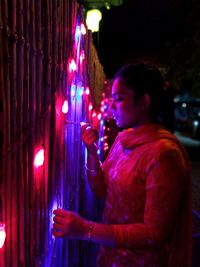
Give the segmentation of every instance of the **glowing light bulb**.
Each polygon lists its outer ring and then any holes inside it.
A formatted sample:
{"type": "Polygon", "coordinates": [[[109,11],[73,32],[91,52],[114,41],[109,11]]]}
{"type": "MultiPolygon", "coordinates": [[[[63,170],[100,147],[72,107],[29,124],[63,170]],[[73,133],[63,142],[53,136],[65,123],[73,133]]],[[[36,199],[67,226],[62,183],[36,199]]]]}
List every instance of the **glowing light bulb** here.
{"type": "Polygon", "coordinates": [[[84,86],[80,87],[79,92],[79,96],[82,96],[84,91],[84,87],[82,87],[84,86]]]}
{"type": "Polygon", "coordinates": [[[185,108],[187,107],[187,104],[186,103],[182,103],[182,107],[185,108]]]}
{"type": "Polygon", "coordinates": [[[88,108],[90,112],[93,108],[92,104],[91,103],[88,108]]]}
{"type": "Polygon", "coordinates": [[[81,31],[82,35],[85,35],[86,33],[86,29],[84,24],[82,22],[81,27],[81,31]]]}
{"type": "Polygon", "coordinates": [[[69,109],[68,102],[69,101],[65,100],[62,107],[62,112],[65,114],[67,114],[69,109]]]}
{"type": "Polygon", "coordinates": [[[36,168],[37,168],[43,165],[44,161],[44,148],[41,148],[36,154],[34,160],[34,164],[36,168]]]}
{"type": "Polygon", "coordinates": [[[109,146],[108,143],[104,143],[104,151],[108,150],[109,146]]]}
{"type": "Polygon", "coordinates": [[[77,27],[76,25],[75,38],[76,44],[77,44],[81,33],[81,29],[79,25],[77,27]]]}
{"type": "Polygon", "coordinates": [[[96,117],[96,112],[93,112],[92,115],[92,117],[96,117]]]}
{"type": "Polygon", "coordinates": [[[193,123],[194,126],[198,127],[199,123],[199,121],[198,120],[194,120],[193,123]]]}
{"type": "Polygon", "coordinates": [[[70,63],[69,64],[69,68],[70,74],[72,71],[76,71],[77,67],[74,59],[71,59],[70,63]]]}
{"type": "Polygon", "coordinates": [[[82,63],[85,58],[85,54],[83,50],[81,52],[80,59],[80,63],[82,63]]]}
{"type": "Polygon", "coordinates": [[[6,236],[5,225],[4,223],[0,223],[0,248],[2,248],[4,244],[6,236]]]}
{"type": "Polygon", "coordinates": [[[87,87],[85,93],[87,95],[91,94],[90,93],[89,87],[87,87]]]}
{"type": "Polygon", "coordinates": [[[99,113],[97,117],[99,121],[100,119],[101,121],[101,113],[99,113]]]}
{"type": "Polygon", "coordinates": [[[99,28],[99,23],[102,17],[102,16],[101,12],[97,9],[92,9],[87,12],[86,18],[86,22],[88,29],[92,31],[93,32],[98,32],[99,28]]]}
{"type": "Polygon", "coordinates": [[[76,87],[77,86],[73,85],[71,87],[71,96],[75,96],[76,92],[76,87]]]}

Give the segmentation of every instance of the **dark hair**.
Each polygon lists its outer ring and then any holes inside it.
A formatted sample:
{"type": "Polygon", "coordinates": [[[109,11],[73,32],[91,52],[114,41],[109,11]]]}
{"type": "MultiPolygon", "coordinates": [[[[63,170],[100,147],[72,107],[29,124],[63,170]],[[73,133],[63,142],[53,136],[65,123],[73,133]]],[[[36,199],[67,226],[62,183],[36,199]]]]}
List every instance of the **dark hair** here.
{"type": "Polygon", "coordinates": [[[173,88],[169,83],[165,81],[160,71],[155,66],[143,63],[138,64],[128,64],[123,67],[116,73],[114,79],[119,78],[125,85],[131,89],[133,89],[136,95],[136,99],[138,99],[145,94],[149,95],[151,99],[151,111],[154,121],[159,122],[171,131],[174,131],[174,102],[173,100],[174,96],[174,92],[173,88]]]}

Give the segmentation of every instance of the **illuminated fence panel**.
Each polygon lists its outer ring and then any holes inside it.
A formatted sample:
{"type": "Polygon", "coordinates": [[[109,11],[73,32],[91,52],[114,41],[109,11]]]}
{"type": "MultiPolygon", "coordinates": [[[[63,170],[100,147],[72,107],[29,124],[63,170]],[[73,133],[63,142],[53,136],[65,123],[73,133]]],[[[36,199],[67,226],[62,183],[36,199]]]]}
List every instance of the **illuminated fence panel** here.
{"type": "Polygon", "coordinates": [[[49,1],[14,0],[12,1],[1,1],[0,10],[0,85],[0,111],[3,119],[0,126],[1,156],[1,177],[0,200],[2,204],[2,219],[5,224],[6,236],[5,243],[1,249],[0,266],[5,267],[11,267],[24,266],[29,267],[40,266],[44,267],[57,266],[92,266],[96,247],[83,242],[60,240],[55,241],[51,234],[52,220],[52,211],[58,206],[76,211],[86,218],[94,218],[95,214],[95,200],[86,182],[85,163],[85,149],[80,139],[80,121],[92,121],[92,110],[88,109],[90,102],[95,106],[93,100],[95,85],[94,81],[89,91],[91,75],[96,76],[93,70],[89,71],[90,66],[91,38],[84,26],[82,7],[76,1],[68,0],[49,1]],[[68,105],[63,114],[62,107],[65,100],[68,105]]]}

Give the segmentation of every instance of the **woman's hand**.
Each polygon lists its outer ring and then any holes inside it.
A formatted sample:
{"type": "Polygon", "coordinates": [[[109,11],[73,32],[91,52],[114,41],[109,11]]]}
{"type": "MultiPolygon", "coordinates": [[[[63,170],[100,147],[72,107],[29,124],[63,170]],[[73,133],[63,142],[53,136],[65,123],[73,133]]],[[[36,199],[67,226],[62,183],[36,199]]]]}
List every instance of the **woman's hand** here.
{"type": "Polygon", "coordinates": [[[84,143],[85,144],[88,151],[88,152],[92,154],[93,152],[95,155],[98,149],[98,148],[95,142],[98,140],[99,136],[98,131],[96,129],[92,128],[90,124],[86,123],[81,126],[81,138],[84,143]]]}
{"type": "Polygon", "coordinates": [[[54,219],[53,217],[54,222],[53,226],[52,233],[55,237],[66,237],[70,239],[86,239],[89,227],[89,222],[78,215],[78,214],[71,211],[67,211],[59,208],[58,209],[53,211],[53,214],[55,214],[54,219]]]}

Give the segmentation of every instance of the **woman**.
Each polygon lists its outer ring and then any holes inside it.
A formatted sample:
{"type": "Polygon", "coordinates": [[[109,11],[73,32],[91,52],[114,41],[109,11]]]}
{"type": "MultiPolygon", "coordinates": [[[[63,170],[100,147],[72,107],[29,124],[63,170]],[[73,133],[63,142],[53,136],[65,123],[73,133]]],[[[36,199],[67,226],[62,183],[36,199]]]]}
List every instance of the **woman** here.
{"type": "Polygon", "coordinates": [[[112,107],[117,126],[122,130],[118,135],[104,163],[100,165],[95,144],[98,137],[97,132],[91,128],[87,128],[87,124],[82,127],[82,139],[86,146],[88,151],[87,166],[89,182],[92,190],[100,196],[105,196],[105,205],[102,224],[85,220],[75,213],[61,210],[55,210],[53,234],[57,237],[66,237],[92,241],[101,245],[97,261],[97,266],[106,267],[116,266],[151,267],[191,267],[191,199],[190,168],[188,159],[184,149],[175,136],[163,126],[162,122],[170,125],[166,116],[171,113],[171,108],[172,99],[168,97],[170,92],[160,73],[155,67],[145,64],[134,64],[123,67],[115,76],[112,88],[112,107]]]}

